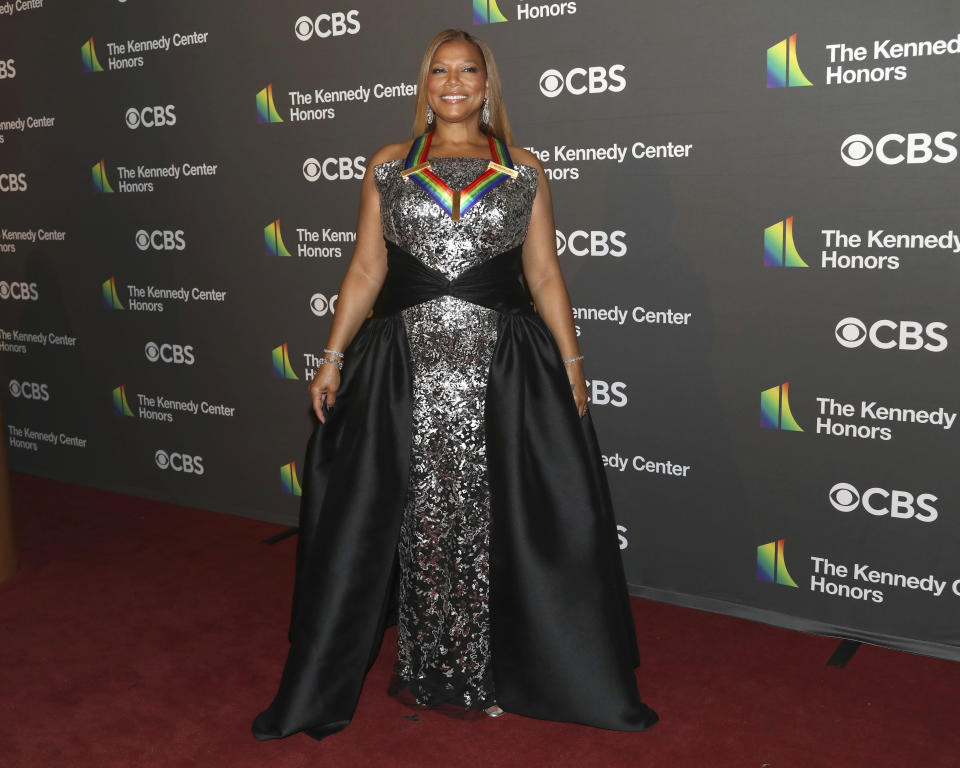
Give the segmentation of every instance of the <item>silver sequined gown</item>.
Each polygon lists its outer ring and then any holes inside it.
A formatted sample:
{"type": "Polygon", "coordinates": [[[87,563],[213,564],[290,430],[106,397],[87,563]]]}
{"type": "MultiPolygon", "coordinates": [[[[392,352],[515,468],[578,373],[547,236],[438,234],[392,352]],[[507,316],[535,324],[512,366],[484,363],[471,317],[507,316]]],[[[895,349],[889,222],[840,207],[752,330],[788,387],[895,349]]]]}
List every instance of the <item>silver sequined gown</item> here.
{"type": "MultiPolygon", "coordinates": [[[[486,472],[485,395],[488,372],[497,335],[496,311],[446,295],[403,310],[402,315],[410,349],[413,381],[413,425],[409,481],[398,546],[400,568],[397,675],[421,705],[451,704],[470,709],[486,708],[496,701],[491,668],[488,575],[490,499],[486,472]]],[[[374,166],[374,177],[380,193],[383,235],[451,280],[469,268],[524,242],[537,183],[536,169],[518,164],[519,176],[486,194],[456,223],[423,189],[401,177],[402,159],[374,166]]],[[[461,189],[487,168],[487,158],[431,158],[432,170],[453,189],[461,189]]]]}

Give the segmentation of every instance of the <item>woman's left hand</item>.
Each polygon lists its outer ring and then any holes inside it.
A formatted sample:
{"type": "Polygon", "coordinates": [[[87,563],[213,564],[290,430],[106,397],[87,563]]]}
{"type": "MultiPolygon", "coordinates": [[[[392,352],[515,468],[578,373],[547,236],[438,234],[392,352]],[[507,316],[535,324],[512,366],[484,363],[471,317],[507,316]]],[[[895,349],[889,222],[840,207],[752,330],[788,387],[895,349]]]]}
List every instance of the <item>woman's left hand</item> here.
{"type": "Polygon", "coordinates": [[[587,410],[588,395],[582,361],[564,364],[571,387],[574,400],[578,411],[578,415],[582,418],[587,410]]]}

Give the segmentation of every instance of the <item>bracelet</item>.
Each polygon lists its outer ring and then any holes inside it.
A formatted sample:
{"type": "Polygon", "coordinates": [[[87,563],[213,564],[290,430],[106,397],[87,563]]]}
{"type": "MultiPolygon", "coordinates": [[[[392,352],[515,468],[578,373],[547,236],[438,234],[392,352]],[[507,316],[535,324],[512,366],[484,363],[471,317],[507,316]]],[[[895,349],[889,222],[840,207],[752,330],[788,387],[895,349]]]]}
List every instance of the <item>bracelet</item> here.
{"type": "Polygon", "coordinates": [[[327,364],[335,364],[340,372],[343,368],[343,362],[339,360],[329,359],[330,358],[321,357],[319,360],[318,365],[327,364]]]}
{"type": "Polygon", "coordinates": [[[324,347],[323,352],[331,354],[342,359],[344,358],[344,354],[340,352],[330,349],[325,348],[324,347]]]}
{"type": "Polygon", "coordinates": [[[580,355],[580,356],[572,358],[567,360],[563,360],[563,364],[567,365],[566,364],[582,360],[584,359],[584,355],[580,355]]]}

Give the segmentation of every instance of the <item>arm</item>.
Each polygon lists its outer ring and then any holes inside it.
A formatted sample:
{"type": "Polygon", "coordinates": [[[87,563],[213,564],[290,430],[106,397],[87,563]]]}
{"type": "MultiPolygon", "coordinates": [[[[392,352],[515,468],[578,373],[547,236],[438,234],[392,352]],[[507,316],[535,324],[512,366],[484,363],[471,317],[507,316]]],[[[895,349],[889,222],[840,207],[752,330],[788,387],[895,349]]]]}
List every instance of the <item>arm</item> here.
{"type": "MultiPolygon", "coordinates": [[[[571,305],[561,271],[556,251],[556,238],[551,196],[546,176],[539,161],[533,154],[521,149],[510,147],[511,156],[538,169],[538,183],[522,258],[524,274],[537,309],[556,341],[564,360],[580,356],[571,305]]],[[[579,415],[583,417],[587,406],[587,394],[583,360],[564,364],[579,415]]]]}
{"type": "MultiPolygon", "coordinates": [[[[356,231],[357,237],[352,257],[346,274],[340,286],[335,315],[325,348],[343,352],[351,342],[371,310],[385,278],[387,270],[387,261],[380,216],[380,199],[373,175],[373,166],[401,155],[403,144],[384,147],[371,157],[361,185],[360,207],[356,231]]],[[[328,408],[334,405],[340,381],[339,371],[335,365],[321,365],[310,385],[310,390],[314,411],[321,423],[325,422],[322,406],[325,401],[328,408]]],[[[324,354],[329,359],[334,359],[332,355],[324,354]]]]}

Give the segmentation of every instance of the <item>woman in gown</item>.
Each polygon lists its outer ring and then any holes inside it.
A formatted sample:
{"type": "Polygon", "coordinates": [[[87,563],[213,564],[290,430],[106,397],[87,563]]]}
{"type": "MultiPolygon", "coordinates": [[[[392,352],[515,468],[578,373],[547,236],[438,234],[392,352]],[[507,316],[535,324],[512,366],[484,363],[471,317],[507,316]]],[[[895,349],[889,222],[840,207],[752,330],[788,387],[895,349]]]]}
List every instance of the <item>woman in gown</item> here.
{"type": "Polygon", "coordinates": [[[510,137],[498,74],[489,48],[466,32],[446,29],[429,44],[421,66],[413,140],[385,146],[372,157],[363,181],[355,251],[341,289],[324,359],[310,389],[319,422],[307,449],[288,657],[275,701],[252,724],[256,739],[281,738],[301,730],[318,740],[349,725],[366,673],[379,651],[391,601],[397,605],[398,656],[391,690],[418,705],[496,716],[505,712],[619,730],[643,731],[658,720],[638,695],[634,671],[639,657],[608,488],[587,404],[586,385],[569,300],[557,259],[551,199],[544,171],[534,154],[508,144],[510,137]]]}

